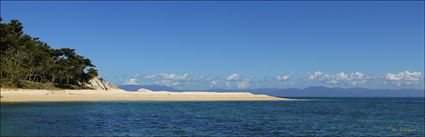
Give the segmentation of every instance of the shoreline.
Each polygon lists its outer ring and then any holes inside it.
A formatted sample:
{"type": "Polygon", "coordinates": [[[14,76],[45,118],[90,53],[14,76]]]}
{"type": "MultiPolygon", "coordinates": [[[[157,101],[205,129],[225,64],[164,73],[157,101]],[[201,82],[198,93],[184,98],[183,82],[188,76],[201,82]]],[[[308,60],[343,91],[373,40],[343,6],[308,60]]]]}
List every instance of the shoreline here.
{"type": "Polygon", "coordinates": [[[201,92],[203,91],[195,92],[172,92],[164,91],[132,92],[125,91],[120,89],[108,90],[50,90],[28,89],[1,89],[0,94],[3,98],[0,98],[0,103],[13,102],[93,102],[116,101],[270,101],[291,100],[293,99],[275,97],[266,95],[258,95],[246,92],[201,92]]]}

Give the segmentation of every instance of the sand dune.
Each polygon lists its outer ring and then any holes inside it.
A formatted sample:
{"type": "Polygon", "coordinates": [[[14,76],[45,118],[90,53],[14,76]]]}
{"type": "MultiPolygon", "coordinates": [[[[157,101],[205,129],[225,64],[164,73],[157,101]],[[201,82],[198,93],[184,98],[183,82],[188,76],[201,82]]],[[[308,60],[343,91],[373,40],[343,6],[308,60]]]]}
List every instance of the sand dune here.
{"type": "Polygon", "coordinates": [[[138,92],[129,92],[122,90],[117,89],[115,90],[46,90],[10,89],[2,89],[0,93],[2,97],[0,102],[68,102],[91,101],[241,101],[245,100],[247,101],[251,100],[255,101],[266,100],[289,100],[285,98],[280,98],[264,95],[255,95],[250,93],[244,92],[228,92],[224,93],[208,92],[172,92],[162,91],[154,92],[150,91],[138,92]]]}

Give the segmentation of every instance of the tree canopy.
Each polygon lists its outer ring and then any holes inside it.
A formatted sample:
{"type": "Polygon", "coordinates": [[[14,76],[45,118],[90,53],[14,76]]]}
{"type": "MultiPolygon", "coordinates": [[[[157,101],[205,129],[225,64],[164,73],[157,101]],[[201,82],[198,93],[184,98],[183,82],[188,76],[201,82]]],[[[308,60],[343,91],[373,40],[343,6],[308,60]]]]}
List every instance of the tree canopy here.
{"type": "Polygon", "coordinates": [[[21,22],[17,20],[12,20],[8,23],[4,23],[0,16],[0,83],[2,87],[34,88],[85,88],[83,83],[86,83],[91,79],[98,76],[98,73],[90,59],[89,59],[77,54],[74,49],[66,48],[56,49],[52,48],[46,43],[37,38],[24,33],[23,30],[23,26],[21,22]]]}

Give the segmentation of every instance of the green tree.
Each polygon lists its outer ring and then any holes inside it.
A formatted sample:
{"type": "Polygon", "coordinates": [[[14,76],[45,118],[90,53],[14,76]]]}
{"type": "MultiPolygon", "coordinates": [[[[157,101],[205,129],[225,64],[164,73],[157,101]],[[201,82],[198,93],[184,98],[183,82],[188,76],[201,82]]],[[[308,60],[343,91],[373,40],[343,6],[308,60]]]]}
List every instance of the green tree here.
{"type": "MultiPolygon", "coordinates": [[[[89,59],[77,54],[74,49],[67,48],[57,49],[53,49],[46,43],[40,40],[24,33],[22,23],[17,20],[12,20],[8,23],[4,23],[0,16],[0,56],[1,54],[0,63],[0,85],[16,86],[20,83],[28,81],[42,84],[45,83],[53,83],[57,85],[67,84],[65,87],[81,87],[82,83],[86,82],[92,78],[96,77],[98,74],[90,59],[89,59]]],[[[25,87],[31,87],[31,85],[25,85],[25,87]]]]}

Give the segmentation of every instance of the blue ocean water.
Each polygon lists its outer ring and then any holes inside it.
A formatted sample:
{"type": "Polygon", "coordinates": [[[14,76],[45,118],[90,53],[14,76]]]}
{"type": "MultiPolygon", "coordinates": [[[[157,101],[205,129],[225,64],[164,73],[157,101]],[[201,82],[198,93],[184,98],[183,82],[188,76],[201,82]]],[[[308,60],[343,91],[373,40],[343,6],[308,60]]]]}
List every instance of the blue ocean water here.
{"type": "Polygon", "coordinates": [[[239,101],[217,102],[212,101],[200,102],[162,102],[158,101],[132,102],[92,102],[70,103],[1,103],[1,136],[23,136],[27,135],[68,136],[80,135],[85,136],[171,136],[290,136],[294,135],[319,136],[424,136],[424,98],[310,98],[302,101],[239,101]]]}

